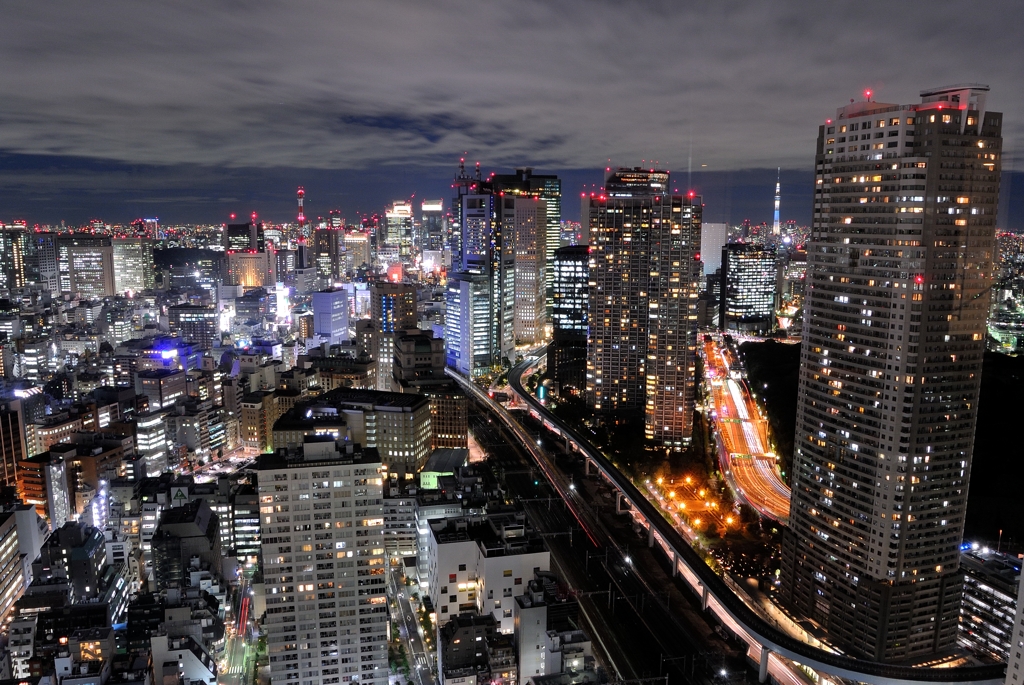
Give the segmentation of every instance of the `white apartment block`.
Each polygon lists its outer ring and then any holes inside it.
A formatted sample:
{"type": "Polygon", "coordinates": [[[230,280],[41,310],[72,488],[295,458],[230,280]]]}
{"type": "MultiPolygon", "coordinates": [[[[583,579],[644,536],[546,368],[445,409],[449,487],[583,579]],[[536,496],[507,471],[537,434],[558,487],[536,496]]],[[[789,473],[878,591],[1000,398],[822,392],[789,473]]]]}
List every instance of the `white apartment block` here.
{"type": "Polygon", "coordinates": [[[388,612],[385,592],[386,562],[384,546],[382,464],[377,449],[335,441],[332,436],[307,436],[298,448],[262,455],[258,463],[262,548],[264,567],[268,646],[272,685],[314,685],[357,682],[385,685],[388,678],[387,641],[388,612]]]}
{"type": "Polygon", "coordinates": [[[468,612],[491,613],[497,621],[500,632],[511,635],[514,631],[514,597],[523,593],[525,586],[537,571],[549,571],[549,553],[540,538],[532,535],[526,528],[525,519],[521,514],[497,514],[484,517],[463,518],[435,522],[428,552],[429,595],[436,611],[438,627],[444,624],[453,616],[468,612]]]}

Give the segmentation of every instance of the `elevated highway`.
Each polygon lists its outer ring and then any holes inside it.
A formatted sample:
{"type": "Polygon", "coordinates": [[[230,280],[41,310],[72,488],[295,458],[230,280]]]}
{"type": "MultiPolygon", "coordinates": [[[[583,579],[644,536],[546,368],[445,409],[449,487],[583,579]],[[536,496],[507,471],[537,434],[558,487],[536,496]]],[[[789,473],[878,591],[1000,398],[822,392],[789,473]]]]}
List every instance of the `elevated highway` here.
{"type": "MultiPolygon", "coordinates": [[[[620,510],[625,503],[636,520],[647,528],[649,546],[659,546],[672,564],[673,574],[682,578],[701,599],[704,608],[713,612],[720,622],[748,645],[748,654],[759,666],[759,680],[765,682],[769,675],[778,683],[794,683],[794,677],[790,667],[780,656],[824,674],[875,685],[919,685],[923,683],[944,683],[952,685],[1003,685],[1006,667],[1002,664],[946,668],[919,668],[857,659],[807,644],[776,628],[749,607],[683,538],[676,528],[658,510],[586,437],[553,415],[523,385],[521,378],[537,369],[545,359],[546,350],[542,349],[513,368],[509,374],[509,385],[517,400],[525,404],[533,415],[586,459],[588,472],[595,470],[616,489],[620,510]]],[[[448,369],[449,373],[469,395],[491,410],[522,443],[554,486],[589,536],[594,540],[591,513],[581,509],[579,501],[571,496],[564,479],[539,452],[533,438],[508,411],[470,380],[448,369]]]]}

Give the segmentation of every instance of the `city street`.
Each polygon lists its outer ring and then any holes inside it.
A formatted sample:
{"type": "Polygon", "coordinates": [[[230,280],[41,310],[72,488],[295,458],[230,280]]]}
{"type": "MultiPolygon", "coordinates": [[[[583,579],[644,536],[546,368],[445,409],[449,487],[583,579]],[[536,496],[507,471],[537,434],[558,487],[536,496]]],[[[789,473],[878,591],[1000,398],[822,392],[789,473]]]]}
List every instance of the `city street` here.
{"type": "Polygon", "coordinates": [[[251,617],[251,584],[253,569],[243,569],[238,592],[232,606],[232,614],[233,619],[227,628],[228,634],[224,657],[219,664],[218,685],[246,685],[250,674],[251,659],[255,657],[255,645],[250,643],[247,626],[251,617]]]}
{"type": "Polygon", "coordinates": [[[389,575],[389,590],[395,603],[392,607],[392,618],[399,627],[399,631],[407,652],[411,679],[416,685],[434,685],[433,666],[420,634],[418,617],[410,602],[410,588],[404,585],[399,570],[393,570],[389,575]]]}
{"type": "Polygon", "coordinates": [[[706,373],[713,405],[712,415],[719,437],[719,458],[722,469],[733,487],[741,497],[762,514],[783,523],[789,520],[790,488],[782,481],[778,468],[776,455],[769,450],[768,421],[762,416],[755,401],[750,395],[745,379],[733,366],[730,350],[710,336],[706,336],[703,347],[706,373]]]}

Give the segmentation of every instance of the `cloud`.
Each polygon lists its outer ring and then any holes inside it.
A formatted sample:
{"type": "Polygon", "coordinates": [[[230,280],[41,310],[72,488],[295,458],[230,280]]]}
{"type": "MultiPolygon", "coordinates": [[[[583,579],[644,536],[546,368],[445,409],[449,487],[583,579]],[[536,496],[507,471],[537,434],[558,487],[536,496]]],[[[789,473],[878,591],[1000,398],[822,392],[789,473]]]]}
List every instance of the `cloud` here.
{"type": "Polygon", "coordinates": [[[960,82],[990,83],[989,107],[1006,112],[1006,153],[1024,157],[1024,97],[1018,66],[1024,62],[1024,16],[1015,0],[1004,2],[697,3],[566,0],[559,2],[374,1],[99,3],[52,0],[5,3],[0,30],[0,133],[0,150],[28,155],[76,156],[132,164],[205,165],[210,167],[340,169],[447,166],[464,153],[497,167],[519,164],[572,169],[654,160],[673,170],[706,163],[708,172],[771,167],[806,169],[811,165],[817,126],[840,105],[871,87],[879,100],[910,104],[922,88],[960,82]]]}

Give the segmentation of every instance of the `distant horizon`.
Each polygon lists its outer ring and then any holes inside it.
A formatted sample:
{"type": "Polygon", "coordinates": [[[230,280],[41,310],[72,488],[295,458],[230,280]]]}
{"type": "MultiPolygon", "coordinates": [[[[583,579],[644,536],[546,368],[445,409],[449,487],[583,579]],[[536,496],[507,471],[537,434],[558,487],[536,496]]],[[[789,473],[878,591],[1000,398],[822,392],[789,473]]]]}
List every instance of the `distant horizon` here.
{"type": "MultiPolygon", "coordinates": [[[[339,208],[347,223],[358,224],[356,217],[380,213],[395,200],[441,198],[447,210],[451,200],[451,181],[457,169],[457,160],[449,167],[412,167],[390,166],[350,170],[238,168],[223,169],[197,165],[142,165],[73,157],[0,153],[0,221],[25,220],[29,225],[82,226],[97,219],[109,224],[127,224],[138,218],[159,218],[163,225],[212,225],[229,222],[231,212],[242,218],[255,212],[270,224],[296,221],[296,190],[300,185],[306,190],[305,213],[308,221],[339,208]],[[64,188],[54,187],[62,178],[69,180],[64,188]]],[[[704,221],[740,225],[745,218],[756,224],[773,221],[776,167],[733,171],[672,171],[673,190],[697,192],[705,203],[704,221]]],[[[813,172],[809,169],[782,169],[781,221],[809,225],[812,219],[813,172]]],[[[554,173],[562,179],[562,220],[580,221],[578,194],[601,186],[605,169],[556,169],[523,163],[538,173],[554,173]]],[[[997,228],[1024,233],[1024,172],[1003,170],[997,228]]],[[[484,172],[509,173],[517,167],[489,166],[484,159],[481,168],[484,172]]]]}

